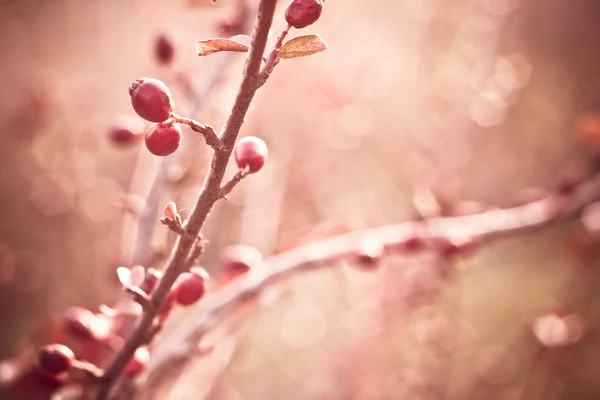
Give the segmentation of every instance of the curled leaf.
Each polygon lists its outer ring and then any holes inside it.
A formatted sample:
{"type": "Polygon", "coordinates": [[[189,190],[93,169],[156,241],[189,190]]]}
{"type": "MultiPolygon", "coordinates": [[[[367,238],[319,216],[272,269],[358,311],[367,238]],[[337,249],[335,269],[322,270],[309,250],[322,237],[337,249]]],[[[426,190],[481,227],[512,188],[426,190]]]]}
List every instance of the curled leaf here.
{"type": "Polygon", "coordinates": [[[249,47],[251,46],[252,38],[249,36],[241,34],[237,34],[239,35],[232,36],[229,40],[231,40],[233,41],[249,47]]]}
{"type": "Polygon", "coordinates": [[[294,58],[307,56],[321,52],[327,49],[327,45],[318,35],[312,34],[301,36],[292,39],[285,43],[281,48],[279,54],[279,58],[294,58]]]}
{"type": "Polygon", "coordinates": [[[142,285],[145,279],[146,272],[144,267],[140,265],[135,265],[130,268],[130,285],[133,286],[138,286],[142,285]]]}
{"type": "Polygon", "coordinates": [[[118,278],[121,284],[126,287],[127,286],[131,285],[131,273],[129,269],[124,267],[118,267],[116,273],[117,271],[118,278]]]}
{"type": "Polygon", "coordinates": [[[206,56],[215,53],[223,51],[240,52],[247,52],[250,47],[240,41],[230,39],[218,38],[214,39],[202,40],[198,41],[196,47],[196,53],[200,56],[206,56]]]}

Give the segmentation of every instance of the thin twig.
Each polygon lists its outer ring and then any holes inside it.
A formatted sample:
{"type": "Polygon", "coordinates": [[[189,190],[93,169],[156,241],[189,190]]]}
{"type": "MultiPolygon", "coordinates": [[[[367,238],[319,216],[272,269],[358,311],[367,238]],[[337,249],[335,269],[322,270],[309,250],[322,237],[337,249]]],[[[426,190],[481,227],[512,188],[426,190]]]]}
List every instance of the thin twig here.
{"type": "Polygon", "coordinates": [[[187,261],[188,267],[192,267],[204,252],[205,248],[208,243],[208,241],[204,239],[202,235],[199,235],[194,246],[194,247],[190,253],[190,254],[187,261]]]}
{"type": "Polygon", "coordinates": [[[172,115],[173,120],[177,122],[188,126],[193,131],[199,133],[204,136],[206,143],[207,144],[217,151],[221,150],[222,146],[221,140],[220,140],[212,127],[208,125],[203,124],[190,118],[183,117],[176,114],[172,115]]]}
{"type": "MultiPolygon", "coordinates": [[[[218,317],[226,313],[244,301],[260,294],[265,287],[286,277],[318,267],[327,265],[328,261],[335,260],[355,252],[362,237],[376,238],[391,252],[412,240],[420,224],[413,222],[404,223],[359,231],[332,237],[284,252],[265,260],[263,267],[251,270],[248,275],[221,288],[203,299],[196,314],[190,317],[160,343],[153,351],[153,355],[149,368],[149,376],[157,376],[168,367],[173,358],[181,358],[182,354],[173,349],[171,343],[186,343],[193,346],[194,338],[202,337],[215,323],[218,317]]],[[[481,241],[545,226],[577,214],[588,204],[600,200],[600,174],[579,185],[571,195],[552,195],[542,200],[510,209],[499,209],[469,216],[436,218],[428,221],[428,229],[422,233],[424,240],[433,241],[444,238],[461,238],[467,236],[477,237],[481,241]]]]}
{"type": "Polygon", "coordinates": [[[151,298],[154,309],[145,311],[136,328],[127,339],[123,348],[116,356],[103,375],[96,399],[103,400],[107,398],[114,384],[138,347],[142,344],[157,315],[157,310],[161,309],[170,290],[177,277],[188,267],[187,263],[188,257],[203,226],[214,204],[221,198],[220,189],[227,166],[237,138],[247,112],[258,88],[257,83],[263,56],[276,5],[276,0],[260,0],[257,20],[247,61],[243,74],[242,81],[230,114],[219,137],[222,143],[222,148],[214,154],[210,167],[191,215],[184,225],[188,234],[179,236],[167,263],[164,275],[151,298]]]}
{"type": "Polygon", "coordinates": [[[237,171],[235,175],[227,182],[221,186],[221,197],[224,198],[228,195],[239,182],[249,174],[248,166],[237,171]]]}
{"type": "Polygon", "coordinates": [[[172,231],[179,235],[183,235],[187,233],[180,223],[176,220],[165,217],[161,217],[163,218],[160,218],[160,222],[164,225],[166,225],[172,231]]]}
{"type": "Polygon", "coordinates": [[[275,66],[279,60],[279,52],[284,40],[292,27],[289,24],[285,29],[280,35],[273,49],[269,55],[265,60],[265,64],[262,69],[259,76],[259,86],[263,85],[272,73],[275,66]]]}

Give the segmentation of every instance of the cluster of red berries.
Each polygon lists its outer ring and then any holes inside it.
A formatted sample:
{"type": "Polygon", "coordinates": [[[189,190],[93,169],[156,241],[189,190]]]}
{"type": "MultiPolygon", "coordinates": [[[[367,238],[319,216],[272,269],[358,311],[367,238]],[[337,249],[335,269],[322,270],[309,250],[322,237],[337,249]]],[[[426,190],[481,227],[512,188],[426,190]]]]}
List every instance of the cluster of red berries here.
{"type": "MultiPolygon", "coordinates": [[[[71,307],[66,310],[57,324],[52,323],[52,329],[44,332],[44,340],[54,342],[43,347],[39,352],[34,368],[25,364],[15,377],[14,382],[9,384],[9,390],[25,398],[36,399],[49,398],[50,393],[68,383],[78,383],[83,370],[101,372],[101,368],[115,355],[137,314],[128,314],[136,308],[131,308],[131,301],[110,307],[102,306],[100,313],[95,313],[82,307],[71,307]]],[[[208,291],[209,275],[203,268],[195,267],[180,275],[171,289],[164,306],[158,318],[163,321],[176,306],[187,307],[200,301],[208,291]]],[[[262,263],[262,254],[253,247],[245,245],[233,245],[223,249],[218,264],[225,283],[244,274],[262,263]]],[[[150,297],[155,290],[163,276],[161,272],[152,268],[145,269],[141,266],[135,266],[129,269],[119,268],[119,278],[124,287],[133,286],[150,297]]],[[[126,366],[123,373],[126,378],[132,379],[144,372],[152,355],[146,347],[140,347],[126,366]]]]}
{"type": "MultiPolygon", "coordinates": [[[[182,132],[179,124],[173,118],[174,103],[168,87],[162,82],[156,79],[146,78],[141,78],[130,84],[129,91],[133,108],[140,117],[154,123],[145,131],[145,143],[148,150],[153,154],[159,156],[166,156],[175,152],[182,143],[182,132]]],[[[249,173],[254,173],[260,170],[266,162],[268,154],[268,150],[264,141],[258,137],[251,136],[241,139],[234,148],[234,156],[238,168],[247,168],[249,173]]],[[[111,130],[111,136],[114,142],[124,147],[136,142],[143,128],[141,121],[135,117],[125,118],[121,117],[111,130]]]]}

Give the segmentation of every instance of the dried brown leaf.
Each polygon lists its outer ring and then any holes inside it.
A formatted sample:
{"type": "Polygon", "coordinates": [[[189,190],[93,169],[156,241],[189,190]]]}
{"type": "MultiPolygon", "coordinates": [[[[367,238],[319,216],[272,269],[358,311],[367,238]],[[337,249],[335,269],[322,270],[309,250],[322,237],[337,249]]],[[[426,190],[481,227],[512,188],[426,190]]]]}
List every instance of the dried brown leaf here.
{"type": "Polygon", "coordinates": [[[294,58],[307,56],[321,52],[327,49],[327,45],[318,35],[310,34],[291,39],[282,46],[279,53],[279,58],[294,58]]]}
{"type": "Polygon", "coordinates": [[[198,40],[196,47],[196,53],[200,56],[206,56],[215,53],[223,51],[238,52],[246,52],[249,50],[249,46],[238,41],[230,39],[221,38],[217,38],[218,39],[198,40]]]}

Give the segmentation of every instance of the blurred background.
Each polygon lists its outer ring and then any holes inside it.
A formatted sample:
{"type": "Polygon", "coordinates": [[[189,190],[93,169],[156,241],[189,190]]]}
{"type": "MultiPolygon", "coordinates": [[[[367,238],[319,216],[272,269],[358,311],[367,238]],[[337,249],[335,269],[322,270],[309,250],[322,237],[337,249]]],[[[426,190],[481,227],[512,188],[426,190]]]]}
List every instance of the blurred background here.
{"type": "MultiPolygon", "coordinates": [[[[318,33],[330,47],[323,54],[281,62],[254,102],[241,134],[263,137],[271,152],[267,167],[238,186],[227,203],[218,203],[203,233],[211,241],[202,262],[211,273],[221,247],[234,243],[252,244],[268,255],[298,244],[345,231],[414,219],[413,195],[425,190],[435,194],[447,214],[457,202],[474,200],[489,208],[515,206],[519,191],[533,186],[552,190],[564,171],[586,171],[600,106],[598,49],[600,5],[596,0],[459,0],[337,1],[327,1],[321,20],[301,33],[318,33]]],[[[61,313],[69,304],[93,308],[121,297],[114,270],[118,265],[131,265],[136,239],[136,219],[118,206],[128,193],[134,205],[147,194],[160,160],[148,153],[142,143],[125,149],[111,142],[109,133],[118,115],[133,113],[127,89],[130,82],[143,76],[161,79],[170,86],[180,115],[196,108],[194,118],[220,129],[233,102],[245,56],[220,54],[200,59],[195,54],[195,40],[220,36],[241,2],[221,0],[131,0],[116,2],[4,0],[0,1],[0,135],[0,325],[0,359],[18,354],[41,319],[61,313]],[[158,65],[153,45],[159,33],[171,36],[176,48],[173,65],[158,65]],[[198,107],[191,106],[183,81],[201,91],[224,68],[223,76],[198,107]]],[[[593,288],[595,275],[572,283],[573,265],[598,263],[571,245],[581,226],[575,221],[496,241],[458,264],[461,271],[424,303],[412,304],[405,274],[431,262],[425,257],[387,259],[382,269],[372,274],[353,270],[342,263],[292,279],[277,302],[238,322],[237,351],[216,368],[223,373],[214,387],[201,378],[205,364],[187,370],[171,399],[195,399],[198,384],[211,389],[213,399],[261,399],[275,396],[290,399],[600,399],[599,350],[594,330],[572,349],[567,367],[545,368],[528,327],[534,314],[561,306],[582,314],[592,328],[600,315],[593,288]]],[[[160,205],[175,199],[184,217],[188,215],[212,154],[200,139],[188,133],[168,175],[171,182],[163,188],[160,205]]],[[[160,268],[172,237],[158,225],[144,262],[160,268]]],[[[277,10],[271,43],[285,26],[284,3],[277,10]]]]}

